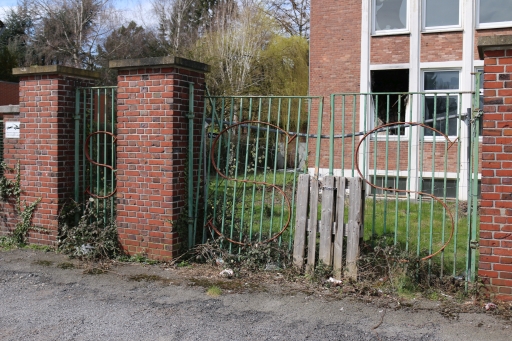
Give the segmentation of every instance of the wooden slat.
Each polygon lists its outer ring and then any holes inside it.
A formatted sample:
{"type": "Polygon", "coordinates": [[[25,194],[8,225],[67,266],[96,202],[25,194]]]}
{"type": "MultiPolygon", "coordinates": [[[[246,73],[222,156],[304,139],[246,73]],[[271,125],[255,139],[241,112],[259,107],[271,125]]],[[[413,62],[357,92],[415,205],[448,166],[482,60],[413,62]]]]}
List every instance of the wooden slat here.
{"type": "Polygon", "coordinates": [[[336,229],[334,239],[333,264],[333,273],[335,279],[341,279],[342,275],[343,259],[343,248],[345,219],[344,218],[345,211],[346,177],[336,177],[335,184],[337,189],[336,208],[336,229]]]}
{"type": "Polygon", "coordinates": [[[297,199],[296,214],[295,233],[294,238],[293,261],[294,265],[302,269],[304,263],[304,259],[306,235],[309,193],[310,179],[309,174],[301,174],[298,180],[297,199]]]}
{"type": "Polygon", "coordinates": [[[334,176],[326,176],[323,180],[322,199],[321,220],[321,224],[319,227],[320,235],[319,256],[319,260],[328,266],[332,266],[332,236],[333,214],[334,209],[335,187],[335,183],[334,176]]]}
{"type": "Polygon", "coordinates": [[[357,262],[359,255],[359,246],[360,232],[362,221],[362,199],[361,195],[362,187],[360,178],[350,178],[349,183],[349,193],[350,197],[349,206],[349,219],[347,227],[348,231],[347,246],[347,257],[346,255],[347,263],[345,276],[357,281],[357,262]]]}
{"type": "Polygon", "coordinates": [[[311,185],[309,198],[310,214],[308,226],[309,233],[308,238],[308,253],[306,270],[309,272],[314,270],[315,262],[316,245],[317,227],[317,219],[318,207],[317,209],[318,201],[318,179],[313,177],[310,182],[311,185]]]}

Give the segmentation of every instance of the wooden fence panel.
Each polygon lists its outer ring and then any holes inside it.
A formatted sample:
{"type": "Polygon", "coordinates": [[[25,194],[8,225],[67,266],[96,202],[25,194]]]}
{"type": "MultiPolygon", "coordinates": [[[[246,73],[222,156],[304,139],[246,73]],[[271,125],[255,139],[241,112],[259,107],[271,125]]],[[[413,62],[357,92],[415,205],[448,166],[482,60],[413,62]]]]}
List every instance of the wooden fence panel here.
{"type": "Polygon", "coordinates": [[[302,268],[304,264],[304,259],[306,236],[308,209],[310,178],[309,174],[303,174],[299,176],[297,194],[296,218],[293,256],[293,262],[295,266],[302,268]]]}

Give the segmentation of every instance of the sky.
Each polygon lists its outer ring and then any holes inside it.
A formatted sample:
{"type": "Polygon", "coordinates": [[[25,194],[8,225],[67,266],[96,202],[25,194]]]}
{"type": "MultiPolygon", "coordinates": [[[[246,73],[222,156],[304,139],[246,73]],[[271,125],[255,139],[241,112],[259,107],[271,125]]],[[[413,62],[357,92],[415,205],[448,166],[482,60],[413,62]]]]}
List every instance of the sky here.
{"type": "MultiPolygon", "coordinates": [[[[154,21],[153,16],[146,14],[150,8],[151,2],[147,0],[112,0],[116,8],[122,11],[122,14],[128,23],[131,19],[135,21],[140,25],[144,24],[151,25],[154,21]],[[142,6],[139,5],[140,2],[142,6]]],[[[6,11],[17,5],[17,0],[0,0],[0,19],[4,18],[6,11]]]]}

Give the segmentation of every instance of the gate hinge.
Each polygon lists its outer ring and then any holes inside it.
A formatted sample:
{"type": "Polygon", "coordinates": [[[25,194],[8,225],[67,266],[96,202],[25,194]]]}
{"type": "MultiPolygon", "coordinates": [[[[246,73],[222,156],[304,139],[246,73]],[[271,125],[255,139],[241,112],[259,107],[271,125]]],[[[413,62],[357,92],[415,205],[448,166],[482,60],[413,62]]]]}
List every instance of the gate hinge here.
{"type": "Polygon", "coordinates": [[[470,243],[470,248],[475,249],[477,249],[479,246],[479,242],[476,240],[471,240],[470,243]]]}

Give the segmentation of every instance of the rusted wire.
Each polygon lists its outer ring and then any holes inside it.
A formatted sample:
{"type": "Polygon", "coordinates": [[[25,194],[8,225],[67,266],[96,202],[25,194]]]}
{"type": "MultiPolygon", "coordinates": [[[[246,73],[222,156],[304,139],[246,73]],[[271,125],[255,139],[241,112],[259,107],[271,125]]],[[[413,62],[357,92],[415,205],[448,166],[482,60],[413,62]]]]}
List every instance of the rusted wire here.
{"type": "MultiPolygon", "coordinates": [[[[282,188],[268,182],[243,179],[231,178],[223,173],[218,167],[215,160],[214,153],[215,148],[218,141],[223,134],[232,129],[242,125],[253,124],[261,124],[269,126],[280,131],[288,137],[287,145],[297,136],[290,134],[281,128],[271,123],[259,121],[245,121],[243,122],[236,123],[221,131],[212,142],[210,157],[212,164],[216,172],[224,179],[244,183],[251,183],[257,185],[261,185],[268,186],[273,188],[283,195],[284,198],[288,207],[288,218],[281,230],[270,238],[257,243],[267,243],[273,241],[283,234],[288,227],[291,219],[291,204],[289,199],[282,188]]],[[[207,223],[205,227],[208,226],[212,228],[218,235],[224,238],[231,243],[243,246],[248,246],[254,244],[250,242],[246,243],[234,240],[226,236],[217,228],[213,222],[214,218],[213,216],[207,223]]]]}
{"type": "Polygon", "coordinates": [[[359,149],[365,139],[372,134],[379,130],[393,126],[400,126],[404,125],[411,126],[420,126],[433,131],[444,137],[449,142],[448,151],[458,140],[458,138],[453,141],[451,141],[447,135],[436,129],[422,123],[414,122],[393,122],[395,123],[390,123],[379,126],[368,132],[363,136],[359,142],[355,151],[355,163],[356,169],[361,178],[370,186],[376,189],[400,193],[410,193],[408,194],[416,193],[420,195],[427,196],[441,204],[446,210],[451,220],[451,224],[452,226],[449,238],[441,248],[435,252],[420,259],[423,261],[432,258],[443,251],[450,242],[453,237],[455,227],[453,215],[447,204],[439,198],[432,194],[419,191],[413,191],[394,188],[387,188],[375,185],[365,178],[359,168],[359,149]]]}
{"type": "MultiPolygon", "coordinates": [[[[89,154],[89,142],[92,136],[100,134],[104,134],[109,135],[113,138],[112,144],[115,144],[117,141],[117,136],[110,132],[106,131],[97,131],[88,135],[85,142],[84,149],[85,156],[88,161],[94,165],[107,168],[111,170],[115,174],[116,170],[111,166],[107,164],[102,164],[92,160],[89,154]]],[[[112,196],[116,193],[117,189],[117,183],[116,185],[112,192],[111,192],[105,196],[100,196],[95,194],[90,191],[90,186],[86,188],[85,193],[97,199],[104,199],[108,198],[112,196]]]]}

